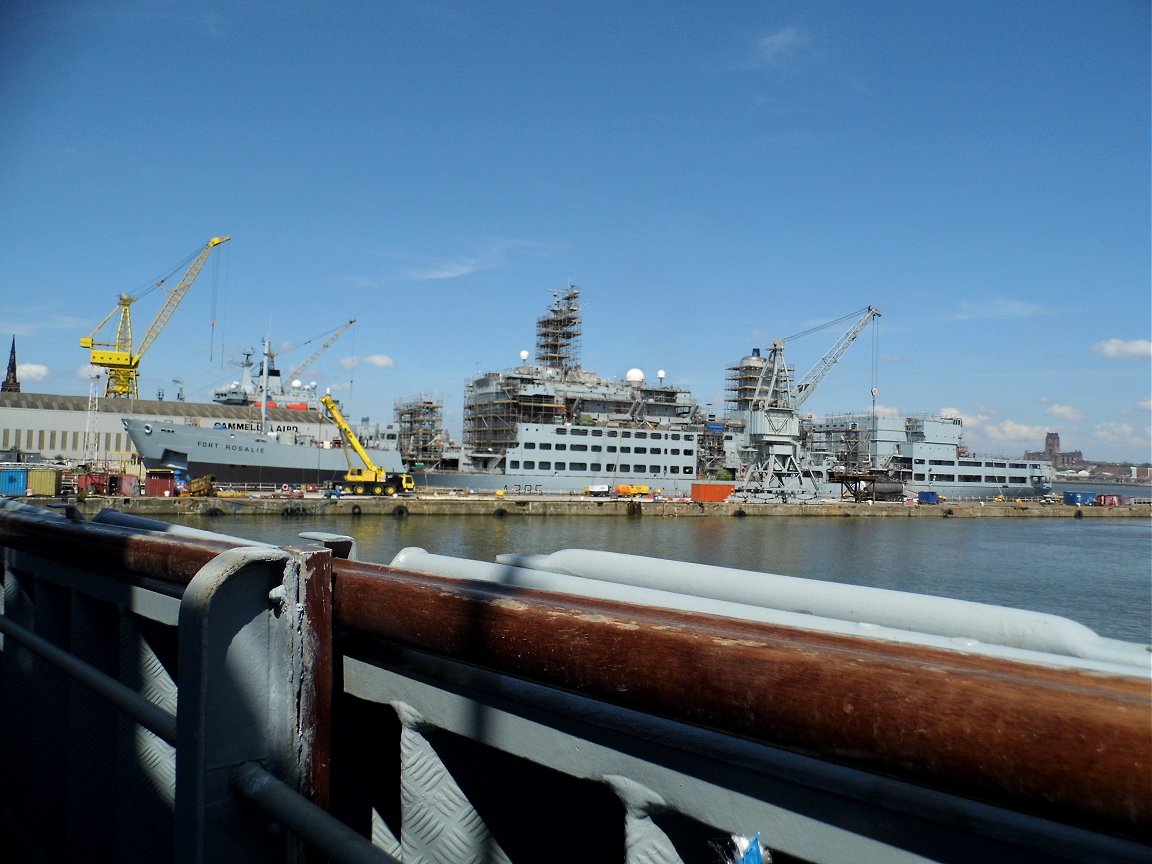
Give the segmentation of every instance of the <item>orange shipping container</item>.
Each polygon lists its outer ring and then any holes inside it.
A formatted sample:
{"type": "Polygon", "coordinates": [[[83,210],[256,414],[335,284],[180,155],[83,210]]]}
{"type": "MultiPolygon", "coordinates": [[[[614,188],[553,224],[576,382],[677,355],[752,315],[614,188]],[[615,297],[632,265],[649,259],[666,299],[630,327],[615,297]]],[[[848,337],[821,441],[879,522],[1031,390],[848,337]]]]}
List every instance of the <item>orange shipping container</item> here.
{"type": "Polygon", "coordinates": [[[698,502],[722,502],[726,500],[735,488],[735,484],[725,483],[714,483],[710,484],[694,483],[691,488],[691,500],[698,502]]]}

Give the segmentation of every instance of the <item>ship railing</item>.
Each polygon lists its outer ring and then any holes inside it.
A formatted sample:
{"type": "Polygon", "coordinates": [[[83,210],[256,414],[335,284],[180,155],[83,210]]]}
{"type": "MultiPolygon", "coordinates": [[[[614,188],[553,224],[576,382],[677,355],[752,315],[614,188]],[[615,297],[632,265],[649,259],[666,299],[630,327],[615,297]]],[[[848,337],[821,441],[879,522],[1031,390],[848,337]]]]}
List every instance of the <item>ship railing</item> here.
{"type": "Polygon", "coordinates": [[[699,596],[652,597],[517,580],[529,571],[560,579],[542,560],[493,564],[417,556],[385,566],[357,562],[352,538],[307,533],[297,546],[276,547],[106,511],[85,522],[73,507],[53,511],[2,501],[0,535],[5,557],[0,674],[0,809],[5,815],[4,860],[111,860],[264,862],[326,856],[333,861],[710,862],[730,836],[759,837],[778,861],[1141,861],[1148,857],[1152,806],[1145,789],[1149,754],[1147,668],[1123,659],[1086,659],[875,638],[862,623],[853,634],[754,613],[722,613],[699,596]]]}

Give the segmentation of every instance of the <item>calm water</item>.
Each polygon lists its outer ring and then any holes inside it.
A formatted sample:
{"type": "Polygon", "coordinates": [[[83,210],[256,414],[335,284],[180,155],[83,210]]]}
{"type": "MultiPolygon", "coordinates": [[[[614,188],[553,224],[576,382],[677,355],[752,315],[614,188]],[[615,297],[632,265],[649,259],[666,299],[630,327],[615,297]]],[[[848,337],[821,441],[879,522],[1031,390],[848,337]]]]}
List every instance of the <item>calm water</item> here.
{"type": "Polygon", "coordinates": [[[294,541],[300,531],[315,530],[351,535],[358,541],[360,559],[386,563],[401,549],[412,545],[440,554],[490,561],[504,552],[545,553],[565,548],[600,549],[951,597],[1060,614],[1081,622],[1102,635],[1143,642],[1152,641],[1152,524],[1143,519],[872,519],[791,517],[745,518],[512,517],[500,519],[485,516],[323,517],[288,519],[280,517],[226,516],[213,519],[187,517],[185,525],[281,544],[294,541]]]}

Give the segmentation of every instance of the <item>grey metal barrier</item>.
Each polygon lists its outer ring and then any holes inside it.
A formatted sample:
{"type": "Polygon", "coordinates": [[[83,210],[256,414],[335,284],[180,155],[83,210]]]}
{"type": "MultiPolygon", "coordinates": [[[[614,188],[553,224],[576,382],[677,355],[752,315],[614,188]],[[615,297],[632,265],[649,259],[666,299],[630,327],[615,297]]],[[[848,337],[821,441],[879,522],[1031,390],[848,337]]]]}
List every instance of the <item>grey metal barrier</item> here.
{"type": "Polygon", "coordinates": [[[472,579],[472,563],[413,556],[390,567],[356,562],[352,538],[313,533],[305,545],[277,548],[104,514],[96,520],[0,503],[0,544],[5,550],[0,681],[0,805],[3,860],[231,861],[596,862],[718,864],[732,838],[758,838],[773,861],[1140,861],[1148,858],[1152,807],[1147,794],[1152,700],[1140,665],[990,653],[795,626],[791,619],[738,620],[716,605],[706,615],[680,599],[661,608],[651,595],[595,596],[538,570],[534,586],[515,583],[525,568],[494,564],[472,579]]]}

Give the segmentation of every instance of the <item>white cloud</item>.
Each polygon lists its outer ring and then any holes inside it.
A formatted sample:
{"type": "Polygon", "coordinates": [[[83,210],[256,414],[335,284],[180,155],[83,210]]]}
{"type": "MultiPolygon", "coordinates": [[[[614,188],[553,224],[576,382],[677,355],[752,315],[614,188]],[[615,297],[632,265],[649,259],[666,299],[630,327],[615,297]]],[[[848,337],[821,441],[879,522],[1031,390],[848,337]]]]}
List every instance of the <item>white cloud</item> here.
{"type": "Polygon", "coordinates": [[[380,368],[392,368],[396,365],[394,361],[390,356],[379,354],[360,357],[347,357],[340,360],[340,365],[347,369],[355,369],[361,366],[372,366],[380,368]]]}
{"type": "Polygon", "coordinates": [[[496,240],[489,243],[487,247],[473,255],[457,256],[423,269],[410,270],[406,275],[408,279],[419,281],[432,281],[459,278],[480,271],[494,269],[504,265],[513,253],[525,253],[529,254],[547,252],[548,247],[517,240],[496,240]]]}
{"type": "Polygon", "coordinates": [[[49,368],[41,364],[31,363],[17,363],[17,378],[22,382],[26,381],[30,382],[39,381],[43,381],[49,377],[49,368]]]}
{"type": "Polygon", "coordinates": [[[1152,444],[1152,431],[1146,429],[1144,433],[1138,432],[1134,427],[1126,423],[1102,423],[1097,426],[1093,433],[1095,439],[1105,444],[1120,445],[1127,447],[1148,449],[1152,444]]]}
{"type": "Polygon", "coordinates": [[[103,377],[104,371],[102,368],[91,364],[85,364],[77,368],[76,373],[76,377],[86,380],[103,377]]]}
{"type": "Polygon", "coordinates": [[[756,42],[756,64],[762,66],[775,66],[779,64],[799,47],[807,43],[807,36],[797,27],[788,27],[762,37],[756,42]]]}
{"type": "Polygon", "coordinates": [[[1009,420],[996,424],[986,424],[981,427],[981,434],[986,437],[1001,444],[1014,444],[1039,447],[1048,431],[1047,427],[1022,424],[1009,420]]]}
{"type": "Polygon", "coordinates": [[[1066,420],[1073,421],[1079,420],[1083,418],[1083,413],[1074,407],[1056,404],[1053,404],[1047,408],[1047,413],[1066,420]]]}
{"type": "Polygon", "coordinates": [[[1106,357],[1117,358],[1147,358],[1152,357],[1152,341],[1140,339],[1131,340],[1113,339],[1103,340],[1092,347],[1095,352],[1106,357]]]}
{"type": "Polygon", "coordinates": [[[1143,410],[1152,410],[1152,397],[1147,397],[1138,402],[1138,407],[1143,410]]]}

